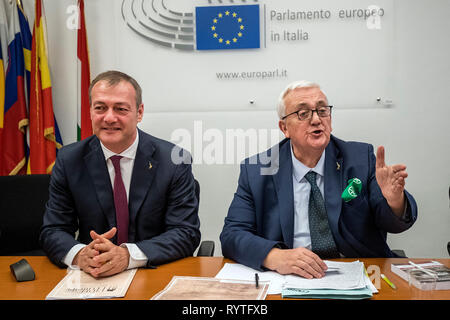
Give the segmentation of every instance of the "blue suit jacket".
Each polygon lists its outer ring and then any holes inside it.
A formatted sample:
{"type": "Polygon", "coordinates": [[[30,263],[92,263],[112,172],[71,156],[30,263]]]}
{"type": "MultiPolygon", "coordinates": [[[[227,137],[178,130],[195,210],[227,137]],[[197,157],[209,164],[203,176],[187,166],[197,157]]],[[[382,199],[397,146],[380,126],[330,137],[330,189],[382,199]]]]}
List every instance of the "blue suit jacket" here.
{"type": "MultiPolygon", "coordinates": [[[[174,145],[138,130],[139,140],[130,186],[129,203],[129,243],[135,243],[148,257],[148,266],[161,264],[191,255],[199,244],[200,238],[198,211],[198,201],[195,195],[194,179],[191,171],[190,156],[186,153],[188,162],[176,165],[171,161],[171,153],[174,145]]],[[[112,186],[103,152],[99,140],[95,135],[82,141],[66,146],[60,150],[51,176],[49,200],[47,204],[40,236],[41,245],[53,263],[64,267],[61,261],[71,248],[78,243],[87,244],[92,241],[89,232],[93,230],[100,234],[106,232],[116,225],[115,211],[112,186]],[[73,237],[78,229],[79,233],[77,240],[73,237]]]]}
{"type": "MultiPolygon", "coordinates": [[[[405,191],[408,203],[407,208],[410,219],[405,221],[397,217],[391,210],[382,194],[375,177],[375,157],[372,145],[355,142],[345,142],[332,136],[326,149],[324,187],[324,197],[331,230],[339,251],[346,257],[395,257],[386,242],[387,232],[398,233],[410,228],[417,217],[417,208],[414,198],[405,191]],[[358,197],[347,203],[340,198],[348,183],[348,179],[357,177],[362,181],[362,190],[358,197]]],[[[292,172],[292,164],[289,139],[285,139],[267,153],[263,153],[245,160],[241,165],[238,187],[230,206],[220,238],[224,256],[256,269],[262,269],[262,263],[270,250],[276,246],[283,248],[293,248],[294,206],[292,172]],[[261,175],[262,170],[273,171],[272,175],[261,175]]]]}

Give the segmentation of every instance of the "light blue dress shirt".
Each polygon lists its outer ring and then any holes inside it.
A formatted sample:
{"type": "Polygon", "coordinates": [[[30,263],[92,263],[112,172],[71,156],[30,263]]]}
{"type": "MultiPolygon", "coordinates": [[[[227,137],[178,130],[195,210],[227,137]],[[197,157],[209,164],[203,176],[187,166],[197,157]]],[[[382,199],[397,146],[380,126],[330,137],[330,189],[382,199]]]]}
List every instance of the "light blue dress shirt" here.
{"type": "Polygon", "coordinates": [[[305,175],[310,171],[316,172],[316,182],[321,192],[322,196],[324,196],[324,175],[325,153],[324,151],[317,164],[313,169],[306,166],[297,159],[294,154],[291,146],[291,155],[293,167],[293,184],[294,206],[294,233],[293,246],[294,248],[301,247],[311,250],[311,241],[309,225],[309,218],[308,214],[309,206],[309,200],[311,187],[310,183],[306,180],[305,175]]]}

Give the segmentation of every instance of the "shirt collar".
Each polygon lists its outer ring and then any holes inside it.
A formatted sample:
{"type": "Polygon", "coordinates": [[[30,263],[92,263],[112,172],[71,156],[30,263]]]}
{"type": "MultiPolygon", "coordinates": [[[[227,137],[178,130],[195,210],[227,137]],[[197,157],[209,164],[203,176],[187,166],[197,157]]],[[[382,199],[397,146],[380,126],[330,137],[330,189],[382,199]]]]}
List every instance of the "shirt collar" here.
{"type": "MultiPolygon", "coordinates": [[[[119,154],[120,156],[131,159],[135,159],[138,144],[139,140],[139,132],[137,132],[135,140],[128,148],[119,154]]],[[[102,142],[100,140],[100,144],[104,154],[105,158],[105,160],[107,160],[111,157],[118,154],[113,152],[104,146],[102,142]]]]}
{"type": "Polygon", "coordinates": [[[293,167],[293,175],[296,181],[300,182],[309,171],[313,171],[323,177],[324,175],[325,154],[325,150],[322,154],[316,166],[312,169],[308,167],[298,160],[293,153],[292,145],[292,143],[290,148],[293,167]]]}

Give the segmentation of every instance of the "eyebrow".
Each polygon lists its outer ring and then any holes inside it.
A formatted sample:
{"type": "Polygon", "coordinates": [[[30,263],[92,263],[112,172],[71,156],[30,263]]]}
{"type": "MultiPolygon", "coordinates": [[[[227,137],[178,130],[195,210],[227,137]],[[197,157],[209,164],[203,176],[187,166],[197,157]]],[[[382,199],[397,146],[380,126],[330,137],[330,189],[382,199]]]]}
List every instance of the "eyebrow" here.
{"type": "MultiPolygon", "coordinates": [[[[305,102],[304,102],[297,104],[296,108],[297,107],[299,109],[306,108],[304,107],[309,107],[309,104],[305,102]]],[[[316,103],[316,106],[326,106],[327,104],[328,103],[324,100],[321,100],[316,103]]]]}
{"type": "MultiPolygon", "coordinates": [[[[114,107],[120,106],[124,106],[131,107],[128,103],[124,102],[116,102],[118,103],[114,103],[113,106],[114,107]]],[[[106,103],[100,100],[98,101],[93,101],[92,105],[107,105],[106,103]]]]}

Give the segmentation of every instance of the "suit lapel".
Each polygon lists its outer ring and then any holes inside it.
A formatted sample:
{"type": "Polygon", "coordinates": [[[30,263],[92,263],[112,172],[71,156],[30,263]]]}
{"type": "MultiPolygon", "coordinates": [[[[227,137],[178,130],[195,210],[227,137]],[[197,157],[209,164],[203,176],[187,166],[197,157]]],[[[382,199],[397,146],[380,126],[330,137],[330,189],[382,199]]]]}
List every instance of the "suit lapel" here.
{"type": "Polygon", "coordinates": [[[155,150],[155,148],[150,139],[149,136],[143,133],[139,129],[139,142],[134,163],[130,186],[129,203],[130,225],[134,225],[137,214],[142,204],[148,193],[158,168],[158,163],[152,156],[155,150]]]}
{"type": "Polygon", "coordinates": [[[278,160],[279,162],[279,168],[277,173],[273,177],[275,188],[277,191],[278,203],[280,210],[280,223],[284,241],[291,249],[293,246],[293,237],[294,215],[293,183],[292,180],[292,163],[289,140],[284,143],[279,144],[280,147],[278,160]]]}
{"type": "Polygon", "coordinates": [[[115,226],[115,211],[112,187],[103,151],[102,150],[98,138],[94,137],[90,143],[89,142],[90,149],[89,153],[84,157],[84,161],[93,182],[100,206],[107,219],[110,228],[115,226]]]}

